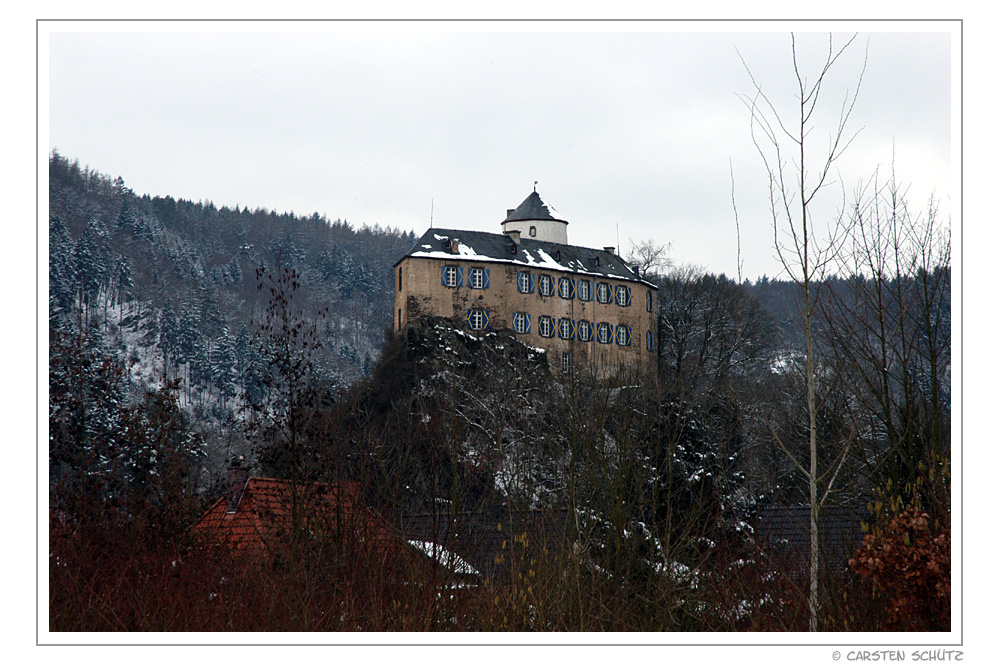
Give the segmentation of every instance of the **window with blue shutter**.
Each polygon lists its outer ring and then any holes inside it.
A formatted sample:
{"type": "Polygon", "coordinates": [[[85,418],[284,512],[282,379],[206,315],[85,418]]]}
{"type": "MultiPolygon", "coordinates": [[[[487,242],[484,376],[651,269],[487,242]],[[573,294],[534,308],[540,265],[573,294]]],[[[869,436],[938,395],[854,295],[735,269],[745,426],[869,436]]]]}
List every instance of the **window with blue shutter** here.
{"type": "Polygon", "coordinates": [[[567,318],[560,318],[558,324],[559,337],[566,340],[573,339],[573,325],[571,320],[567,318]]]}
{"type": "Polygon", "coordinates": [[[489,289],[489,268],[469,268],[469,287],[475,289],[489,289]]]}
{"type": "Polygon", "coordinates": [[[623,285],[618,285],[616,291],[616,299],[618,306],[627,307],[631,305],[632,298],[631,293],[631,287],[623,285]]]}
{"type": "Polygon", "coordinates": [[[538,320],[538,329],[539,335],[546,338],[553,337],[555,332],[553,318],[548,316],[540,316],[538,320]]]}
{"type": "Polygon", "coordinates": [[[606,304],[611,301],[610,290],[610,286],[606,283],[597,283],[597,298],[598,302],[606,304]]]}
{"type": "Polygon", "coordinates": [[[452,265],[442,266],[442,285],[449,288],[454,288],[461,287],[463,282],[463,270],[461,267],[452,265]]]}
{"type": "Polygon", "coordinates": [[[474,267],[469,269],[469,287],[473,289],[484,289],[488,288],[489,274],[489,269],[474,267]]]}
{"type": "Polygon", "coordinates": [[[616,341],[619,346],[631,346],[631,328],[624,325],[618,325],[616,332],[616,341]]]}
{"type": "Polygon", "coordinates": [[[597,327],[597,339],[600,344],[611,344],[611,327],[609,323],[605,322],[600,322],[597,327]]]}
{"type": "Polygon", "coordinates": [[[539,283],[538,290],[540,295],[545,296],[551,296],[554,292],[554,287],[552,277],[548,275],[541,275],[539,278],[539,283]]]}
{"type": "Polygon", "coordinates": [[[458,268],[455,266],[442,266],[442,286],[453,288],[458,286],[458,268]]]}
{"type": "Polygon", "coordinates": [[[574,297],[576,288],[575,282],[570,278],[559,278],[559,296],[564,299],[571,299],[574,297]]]}
{"type": "Polygon", "coordinates": [[[523,312],[513,312],[513,327],[515,332],[521,334],[526,334],[530,332],[530,315],[523,312]]]}
{"type": "Polygon", "coordinates": [[[480,309],[469,309],[467,312],[467,322],[470,329],[479,331],[488,329],[489,325],[489,311],[480,309]]]}
{"type": "Polygon", "coordinates": [[[580,301],[590,301],[592,297],[591,290],[591,282],[588,280],[577,280],[577,295],[580,301]]]}

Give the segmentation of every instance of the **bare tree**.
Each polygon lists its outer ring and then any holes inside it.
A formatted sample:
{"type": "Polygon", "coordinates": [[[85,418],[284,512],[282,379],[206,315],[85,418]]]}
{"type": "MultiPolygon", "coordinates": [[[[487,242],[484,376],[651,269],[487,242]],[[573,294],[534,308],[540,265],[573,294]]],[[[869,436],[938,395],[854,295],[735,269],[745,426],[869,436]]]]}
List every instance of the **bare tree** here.
{"type": "Polygon", "coordinates": [[[789,443],[775,438],[808,481],[811,511],[810,528],[809,596],[810,631],[818,630],[819,598],[819,514],[848,451],[846,444],[838,460],[821,473],[818,467],[816,376],[816,352],[814,347],[813,330],[816,303],[815,289],[846,239],[842,209],[825,240],[817,243],[812,211],[817,194],[833,180],[831,170],[858,133],[848,133],[848,122],[857,99],[864,70],[858,75],[856,86],[848,90],[840,109],[839,117],[830,134],[827,148],[818,154],[813,150],[812,133],[823,86],[831,69],[855,40],[856,34],[836,50],[831,35],[825,59],[813,81],[801,70],[795,37],[791,36],[791,51],[796,85],[797,113],[786,116],[779,111],[743,61],[754,88],[754,94],[741,96],[750,113],[752,139],[763,161],[768,178],[775,249],[787,275],[803,290],[802,308],[805,337],[805,366],[809,424],[809,468],[800,465],[789,443]],[[826,483],[823,495],[819,494],[820,482],[826,483]]]}
{"type": "Polygon", "coordinates": [[[770,350],[775,333],[773,322],[758,301],[739,284],[723,276],[713,275],[691,266],[681,266],[655,281],[659,288],[659,322],[660,358],[665,385],[679,394],[686,393],[688,397],[722,382],[732,373],[746,374],[751,364],[762,361],[770,350]]]}
{"type": "Polygon", "coordinates": [[[673,261],[667,255],[671,244],[660,244],[652,239],[647,239],[637,243],[630,241],[631,248],[626,262],[634,266],[642,279],[646,279],[651,276],[660,274],[672,265],[673,261]]]}
{"type": "Polygon", "coordinates": [[[951,246],[948,225],[939,220],[936,203],[932,198],[924,215],[912,215],[907,205],[905,189],[897,182],[894,171],[883,181],[878,173],[857,189],[850,213],[852,218],[850,244],[838,259],[839,270],[851,277],[823,303],[824,336],[837,359],[854,407],[849,414],[861,436],[863,462],[879,487],[891,481],[892,491],[901,503],[889,511],[896,514],[909,503],[947,517],[947,494],[939,484],[946,476],[950,437],[947,422],[950,412],[948,381],[950,369],[950,276],[951,246]]]}

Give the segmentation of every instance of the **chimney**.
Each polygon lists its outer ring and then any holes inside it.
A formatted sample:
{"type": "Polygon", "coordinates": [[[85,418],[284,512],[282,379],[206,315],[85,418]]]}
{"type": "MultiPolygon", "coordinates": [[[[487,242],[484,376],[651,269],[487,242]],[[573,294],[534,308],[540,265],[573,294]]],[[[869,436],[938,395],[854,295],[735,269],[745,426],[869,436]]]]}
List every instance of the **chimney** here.
{"type": "Polygon", "coordinates": [[[503,232],[517,245],[520,241],[520,230],[510,230],[503,232]]]}
{"type": "Polygon", "coordinates": [[[514,213],[515,209],[507,209],[507,217],[509,217],[514,213]]]}
{"type": "Polygon", "coordinates": [[[245,487],[250,476],[250,469],[242,466],[245,457],[242,455],[233,460],[229,468],[229,474],[226,498],[227,505],[226,510],[227,513],[234,513],[241,500],[245,487]]]}
{"type": "Polygon", "coordinates": [[[603,248],[604,251],[613,254],[617,253],[615,251],[616,248],[613,246],[607,246],[603,248]]]}
{"type": "Polygon", "coordinates": [[[450,244],[450,252],[454,254],[458,254],[459,240],[456,238],[451,238],[449,242],[450,244]]]}

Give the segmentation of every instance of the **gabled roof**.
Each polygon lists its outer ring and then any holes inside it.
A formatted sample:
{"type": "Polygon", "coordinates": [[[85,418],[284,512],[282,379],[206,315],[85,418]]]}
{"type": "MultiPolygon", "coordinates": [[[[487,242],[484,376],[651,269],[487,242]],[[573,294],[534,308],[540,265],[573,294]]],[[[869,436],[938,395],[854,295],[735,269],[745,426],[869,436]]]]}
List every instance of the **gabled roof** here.
{"type": "MultiPolygon", "coordinates": [[[[437,545],[453,555],[492,583],[506,582],[511,570],[517,570],[532,558],[540,558],[547,552],[551,554],[569,546],[571,519],[566,509],[542,510],[511,510],[503,505],[480,511],[465,511],[454,514],[411,513],[402,516],[402,529],[408,541],[437,545]]],[[[450,569],[456,570],[457,561],[451,560],[450,569]]]]}
{"type": "Polygon", "coordinates": [[[427,230],[407,253],[395,265],[407,257],[471,261],[483,261],[513,264],[533,269],[569,272],[586,275],[596,278],[604,277],[641,282],[650,286],[655,286],[643,281],[623,259],[612,252],[521,237],[517,244],[507,235],[473,231],[433,228],[427,230]],[[457,242],[456,250],[452,251],[452,240],[457,242]]]}
{"type": "Polygon", "coordinates": [[[569,223],[560,217],[555,216],[556,211],[550,205],[543,201],[536,191],[533,191],[526,199],[505,218],[504,222],[519,221],[529,221],[533,220],[544,221],[556,221],[564,223],[569,223]]]}
{"type": "Polygon", "coordinates": [[[314,535],[341,533],[350,535],[351,540],[364,543],[385,554],[413,550],[405,555],[420,555],[392,532],[382,518],[359,502],[360,488],[356,482],[294,484],[289,481],[270,478],[252,477],[246,481],[234,510],[227,510],[227,499],[223,497],[213,504],[193,527],[194,532],[208,539],[229,546],[235,553],[252,557],[271,553],[276,544],[285,542],[293,527],[293,504],[300,508],[300,524],[314,535]]]}

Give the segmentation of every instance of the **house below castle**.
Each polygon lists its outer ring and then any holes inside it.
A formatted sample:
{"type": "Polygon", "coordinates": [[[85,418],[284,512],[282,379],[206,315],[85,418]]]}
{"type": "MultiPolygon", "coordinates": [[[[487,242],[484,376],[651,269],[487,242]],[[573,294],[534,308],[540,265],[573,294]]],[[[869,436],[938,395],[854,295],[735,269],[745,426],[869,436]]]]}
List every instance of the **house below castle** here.
{"type": "Polygon", "coordinates": [[[574,367],[590,367],[603,374],[622,365],[647,370],[655,367],[657,288],[641,278],[610,246],[599,250],[567,244],[567,222],[559,218],[534,190],[517,208],[508,211],[500,233],[430,228],[394,267],[396,286],[394,326],[397,333],[422,317],[444,317],[473,334],[502,329],[511,331],[528,345],[545,349],[552,364],[568,371],[574,367]]]}

